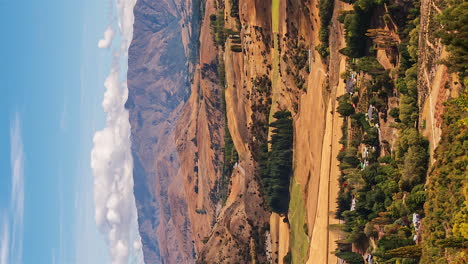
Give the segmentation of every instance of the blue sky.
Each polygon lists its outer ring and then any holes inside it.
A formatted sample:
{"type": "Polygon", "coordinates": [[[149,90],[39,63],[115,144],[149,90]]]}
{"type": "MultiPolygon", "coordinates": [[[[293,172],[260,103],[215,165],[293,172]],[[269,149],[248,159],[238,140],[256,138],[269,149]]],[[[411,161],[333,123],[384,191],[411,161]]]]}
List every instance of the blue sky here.
{"type": "Polygon", "coordinates": [[[106,126],[106,116],[101,105],[105,88],[103,84],[108,75],[115,57],[111,48],[98,49],[98,41],[109,26],[116,28],[117,7],[110,1],[85,0],[81,1],[62,0],[30,1],[0,0],[0,25],[3,36],[0,51],[0,85],[2,93],[0,102],[0,264],[43,263],[111,263],[107,253],[106,234],[98,231],[94,220],[93,175],[90,165],[90,156],[95,132],[106,126]]]}

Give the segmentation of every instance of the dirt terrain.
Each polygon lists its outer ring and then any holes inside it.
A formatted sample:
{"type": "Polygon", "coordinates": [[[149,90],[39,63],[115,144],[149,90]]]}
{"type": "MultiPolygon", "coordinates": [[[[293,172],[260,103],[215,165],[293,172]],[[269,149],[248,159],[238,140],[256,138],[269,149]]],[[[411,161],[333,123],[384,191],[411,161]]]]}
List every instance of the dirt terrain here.
{"type": "Polygon", "coordinates": [[[428,0],[421,0],[421,19],[419,35],[419,47],[418,54],[419,58],[418,77],[418,86],[420,97],[419,104],[420,110],[420,120],[423,120],[419,125],[422,130],[424,135],[430,142],[430,147],[429,151],[431,156],[430,163],[434,163],[433,154],[440,140],[443,109],[443,102],[449,98],[451,91],[456,93],[459,85],[454,84],[458,81],[457,75],[448,73],[447,67],[439,62],[446,58],[448,54],[439,39],[435,38],[431,23],[434,19],[434,16],[441,12],[437,6],[440,1],[428,0]],[[455,87],[455,89],[446,89],[449,87],[455,87]]]}
{"type": "MultiPolygon", "coordinates": [[[[336,263],[336,257],[329,252],[334,251],[337,234],[329,230],[329,224],[335,224],[334,212],[336,205],[336,196],[338,192],[338,179],[339,173],[336,157],[340,148],[339,141],[341,137],[341,124],[342,120],[335,111],[335,98],[344,93],[344,82],[339,77],[340,73],[344,71],[346,65],[344,57],[337,52],[344,46],[343,31],[342,25],[333,22],[330,33],[331,51],[328,71],[318,59],[312,65],[308,83],[307,93],[301,97],[299,116],[295,124],[296,130],[295,156],[297,160],[295,174],[295,178],[304,188],[306,200],[308,233],[310,234],[310,247],[308,251],[308,263],[336,263]],[[328,76],[329,80],[328,87],[329,93],[325,88],[325,80],[328,76]]],[[[343,10],[350,7],[340,2],[335,2],[335,17],[343,10]]],[[[317,10],[312,6],[310,11],[317,16],[317,10]]],[[[312,45],[317,45],[317,34],[312,45]]],[[[315,53],[316,58],[321,57],[315,53]]]]}
{"type": "MultiPolygon", "coordinates": [[[[188,212],[192,225],[196,252],[200,251],[204,245],[202,241],[205,237],[210,236],[212,225],[216,218],[216,201],[210,198],[210,194],[216,185],[216,181],[220,175],[222,166],[220,148],[223,136],[223,129],[218,125],[224,121],[223,115],[218,106],[221,94],[220,88],[216,83],[216,70],[212,65],[216,63],[216,48],[212,41],[209,25],[202,23],[200,34],[200,41],[205,44],[199,50],[199,63],[195,68],[190,98],[182,111],[182,115],[178,122],[175,138],[180,159],[185,161],[181,163],[179,172],[184,180],[183,185],[187,196],[188,212]]],[[[205,18],[214,10],[213,1],[207,1],[205,18]]]]}
{"type": "MultiPolygon", "coordinates": [[[[268,215],[264,209],[259,187],[254,176],[255,170],[248,144],[251,135],[248,129],[251,112],[250,103],[246,96],[248,90],[242,89],[252,82],[244,77],[244,58],[241,53],[232,52],[226,48],[224,53],[215,47],[209,17],[217,12],[214,8],[215,1],[208,0],[205,4],[205,15],[202,22],[200,38],[200,63],[196,68],[189,102],[185,107],[178,128],[178,148],[180,157],[187,162],[181,164],[181,171],[185,180],[185,190],[188,196],[189,214],[191,219],[197,257],[198,261],[208,263],[249,262],[255,259],[265,260],[266,256],[257,256],[254,242],[251,233],[260,231],[267,221],[268,215]],[[226,66],[226,85],[225,92],[227,124],[239,157],[230,179],[229,194],[224,204],[213,199],[222,168],[222,156],[220,152],[223,145],[224,129],[225,121],[221,111],[221,95],[224,88],[220,86],[216,67],[219,54],[223,54],[224,62],[226,66]]],[[[242,9],[241,16],[245,19],[255,18],[255,21],[248,21],[251,31],[259,18],[250,14],[256,10],[255,6],[242,9]]],[[[227,16],[226,27],[235,27],[235,23],[227,16]]],[[[245,29],[241,34],[256,34],[245,29]]],[[[262,71],[252,66],[251,71],[262,71]]],[[[224,11],[229,12],[229,4],[224,11]]]]}

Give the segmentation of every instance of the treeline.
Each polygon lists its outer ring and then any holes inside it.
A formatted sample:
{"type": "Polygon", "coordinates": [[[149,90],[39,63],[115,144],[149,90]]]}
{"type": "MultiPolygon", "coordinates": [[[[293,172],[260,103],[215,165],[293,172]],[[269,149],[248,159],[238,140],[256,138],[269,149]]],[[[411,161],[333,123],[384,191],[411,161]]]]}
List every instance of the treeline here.
{"type": "Polygon", "coordinates": [[[281,214],[286,214],[288,211],[290,196],[289,190],[290,184],[290,179],[292,175],[292,171],[293,125],[291,113],[288,111],[278,111],[273,116],[277,121],[271,122],[269,126],[273,128],[270,143],[270,150],[268,151],[268,144],[263,144],[263,155],[262,155],[259,163],[260,167],[260,173],[263,185],[264,194],[267,202],[272,211],[281,214]]]}
{"type": "Polygon", "coordinates": [[[237,35],[240,33],[239,32],[229,28],[226,28],[225,26],[224,9],[220,9],[222,10],[218,10],[216,14],[211,14],[210,17],[210,24],[212,32],[213,40],[216,45],[221,47],[224,51],[225,47],[226,41],[229,36],[237,35]]]}
{"type": "Polygon", "coordinates": [[[322,57],[327,57],[329,54],[329,27],[333,15],[334,5],[334,0],[319,0],[319,9],[320,23],[320,27],[319,36],[321,43],[316,49],[322,57]]]}
{"type": "MultiPolygon", "coordinates": [[[[224,155],[222,172],[221,177],[218,183],[216,193],[212,195],[218,200],[224,203],[227,198],[230,181],[230,177],[233,171],[233,167],[238,160],[238,154],[231,136],[228,126],[226,107],[225,92],[226,85],[225,80],[225,67],[223,58],[218,56],[216,64],[217,68],[218,81],[222,91],[221,102],[225,122],[223,155],[224,155]]],[[[218,48],[225,49],[225,44],[228,36],[234,34],[232,30],[225,28],[224,17],[224,5],[217,4],[219,9],[215,14],[210,14],[210,24],[214,43],[218,48]]]]}
{"type": "Polygon", "coordinates": [[[467,171],[468,161],[468,97],[465,90],[459,98],[450,100],[445,104],[446,108],[443,120],[441,139],[434,157],[437,161],[429,175],[427,187],[427,200],[425,207],[426,216],[423,222],[424,229],[422,246],[423,254],[421,263],[447,263],[447,259],[451,259],[455,263],[463,263],[466,258],[466,251],[468,247],[468,198],[467,187],[468,175],[467,171]]]}
{"type": "Polygon", "coordinates": [[[210,23],[212,31],[213,41],[214,41],[216,45],[220,46],[224,49],[225,43],[228,35],[225,27],[224,14],[224,10],[220,10],[215,14],[211,14],[210,17],[210,23]]]}

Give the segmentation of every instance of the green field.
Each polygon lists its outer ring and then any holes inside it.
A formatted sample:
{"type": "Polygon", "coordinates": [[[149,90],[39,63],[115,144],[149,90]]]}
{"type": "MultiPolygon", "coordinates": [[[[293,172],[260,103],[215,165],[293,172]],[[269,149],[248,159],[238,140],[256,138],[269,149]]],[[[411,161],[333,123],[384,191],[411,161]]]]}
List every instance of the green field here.
{"type": "Polygon", "coordinates": [[[306,210],[303,196],[300,185],[296,183],[294,179],[292,181],[291,194],[291,198],[289,208],[289,218],[291,230],[290,244],[292,259],[292,264],[301,264],[306,263],[307,259],[307,254],[309,246],[309,241],[304,227],[306,223],[306,210]]]}
{"type": "Polygon", "coordinates": [[[273,33],[277,33],[279,30],[279,5],[280,1],[278,0],[272,0],[272,25],[273,33]]]}

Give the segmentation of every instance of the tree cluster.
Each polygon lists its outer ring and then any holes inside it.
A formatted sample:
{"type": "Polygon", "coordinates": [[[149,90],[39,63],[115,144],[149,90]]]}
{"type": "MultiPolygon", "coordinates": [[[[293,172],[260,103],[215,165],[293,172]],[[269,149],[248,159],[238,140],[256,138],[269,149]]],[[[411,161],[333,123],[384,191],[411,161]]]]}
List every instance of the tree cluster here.
{"type": "MultiPolygon", "coordinates": [[[[273,117],[277,120],[270,123],[270,127],[273,127],[272,132],[269,151],[265,151],[263,156],[260,161],[261,174],[266,200],[272,211],[281,214],[286,214],[288,211],[290,196],[290,179],[292,175],[292,158],[293,136],[293,130],[292,117],[290,111],[277,111],[273,117]]],[[[267,148],[266,143],[264,148],[267,148]]]]}

